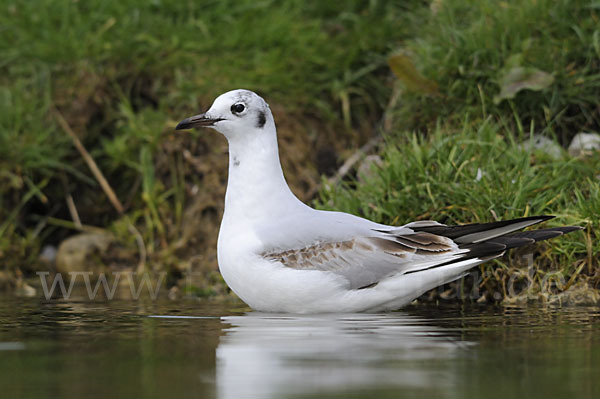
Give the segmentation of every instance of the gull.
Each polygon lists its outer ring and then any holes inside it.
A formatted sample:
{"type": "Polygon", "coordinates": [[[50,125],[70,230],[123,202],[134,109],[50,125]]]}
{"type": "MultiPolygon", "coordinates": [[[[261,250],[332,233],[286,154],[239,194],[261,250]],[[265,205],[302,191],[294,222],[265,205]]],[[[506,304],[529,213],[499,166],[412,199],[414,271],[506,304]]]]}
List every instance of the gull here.
{"type": "Polygon", "coordinates": [[[574,226],[557,227],[521,232],[524,228],[549,219],[554,216],[536,216],[496,222],[449,226],[433,221],[415,221],[402,226],[389,226],[346,213],[313,209],[298,199],[291,191],[284,177],[279,157],[275,122],[269,106],[262,97],[251,91],[238,89],[219,95],[207,112],[183,120],[176,126],[176,130],[204,127],[213,129],[225,136],[229,146],[229,168],[224,211],[218,237],[217,252],[219,268],[224,280],[236,295],[256,311],[294,313],[369,312],[391,311],[402,307],[429,290],[462,277],[475,266],[504,254],[506,250],[558,236],[582,228],[574,226]]]}

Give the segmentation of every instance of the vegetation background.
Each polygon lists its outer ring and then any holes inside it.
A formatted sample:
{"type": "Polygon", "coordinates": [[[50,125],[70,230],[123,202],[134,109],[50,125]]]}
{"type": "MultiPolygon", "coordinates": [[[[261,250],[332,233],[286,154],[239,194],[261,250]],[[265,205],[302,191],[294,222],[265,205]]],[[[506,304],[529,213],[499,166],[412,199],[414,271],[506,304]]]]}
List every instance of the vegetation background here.
{"type": "MultiPolygon", "coordinates": [[[[167,271],[171,292],[210,296],[228,293],[216,270],[216,239],[226,181],[227,150],[224,138],[210,132],[174,133],[176,122],[208,108],[218,94],[238,87],[258,91],[271,104],[278,126],[284,172],[298,196],[320,207],[353,212],[382,222],[399,224],[416,219],[434,219],[449,223],[481,222],[537,214],[557,214],[549,224],[577,224],[586,229],[536,247],[536,263],[526,271],[519,254],[481,267],[483,300],[527,300],[551,291],[566,300],[598,301],[599,269],[600,153],[572,158],[564,149],[578,132],[600,132],[600,4],[590,0],[561,0],[483,1],[447,0],[390,2],[345,0],[336,2],[272,1],[51,0],[2,2],[0,16],[0,285],[24,293],[36,271],[68,270],[72,267],[112,270],[167,271]],[[517,273],[520,284],[531,288],[524,296],[508,292],[509,279],[517,273]],[[187,272],[194,272],[193,284],[181,284],[187,272]],[[106,181],[90,169],[91,159],[106,181]],[[540,135],[549,141],[539,149],[540,135]],[[553,152],[546,149],[553,144],[561,147],[553,152]]],[[[428,298],[461,297],[461,283],[431,293],[428,298]]]]}

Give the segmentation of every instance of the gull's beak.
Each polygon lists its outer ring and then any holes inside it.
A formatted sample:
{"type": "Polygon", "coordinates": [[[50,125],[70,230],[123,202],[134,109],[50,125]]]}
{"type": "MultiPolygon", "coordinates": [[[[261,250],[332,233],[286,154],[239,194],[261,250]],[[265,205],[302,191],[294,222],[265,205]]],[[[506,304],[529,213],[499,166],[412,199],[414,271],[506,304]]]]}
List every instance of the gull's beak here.
{"type": "Polygon", "coordinates": [[[201,114],[187,118],[178,123],[175,130],[179,130],[190,129],[196,127],[209,127],[215,125],[213,124],[220,121],[224,118],[212,118],[205,113],[201,114]]]}

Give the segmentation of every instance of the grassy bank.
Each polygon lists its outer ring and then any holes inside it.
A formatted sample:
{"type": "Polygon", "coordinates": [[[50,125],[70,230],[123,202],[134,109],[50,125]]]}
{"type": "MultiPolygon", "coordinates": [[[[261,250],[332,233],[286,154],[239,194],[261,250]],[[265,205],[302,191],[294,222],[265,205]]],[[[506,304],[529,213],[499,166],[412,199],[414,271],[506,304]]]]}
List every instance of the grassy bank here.
{"type": "MultiPolygon", "coordinates": [[[[599,131],[600,37],[598,6],[591,1],[438,1],[378,2],[344,1],[333,6],[326,3],[246,1],[164,3],[129,0],[57,2],[46,0],[37,2],[17,1],[5,5],[0,16],[0,131],[0,264],[8,281],[51,267],[37,258],[43,245],[58,246],[64,239],[80,231],[110,231],[117,240],[96,260],[108,269],[136,268],[141,259],[148,270],[167,271],[172,285],[187,271],[199,272],[193,292],[204,295],[223,291],[216,270],[216,234],[222,210],[227,160],[225,141],[213,133],[173,134],[176,122],[207,108],[219,93],[241,87],[257,91],[269,101],[277,119],[284,170],[295,192],[307,202],[316,198],[321,206],[345,210],[390,223],[433,217],[453,224],[545,213],[558,214],[556,223],[585,225],[586,231],[559,239],[544,247],[539,272],[551,270],[597,286],[598,171],[598,154],[588,159],[551,158],[541,152],[521,151],[518,144],[529,139],[530,133],[543,134],[565,146],[578,131],[599,131]],[[362,145],[380,133],[383,125],[386,137],[376,149],[385,162],[372,179],[356,183],[349,174],[341,185],[321,185],[321,176],[330,176],[362,145]],[[68,133],[75,134],[100,168],[123,210],[107,197],[68,133]]],[[[495,274],[493,289],[501,293],[504,275],[495,274]]],[[[516,261],[506,260],[498,270],[516,267],[516,261]]]]}
{"type": "MultiPolygon", "coordinates": [[[[458,1],[432,2],[430,18],[390,59],[390,65],[399,79],[399,99],[388,112],[395,124],[378,149],[383,161],[368,178],[348,181],[341,186],[330,186],[322,192],[321,207],[356,213],[385,223],[402,224],[414,219],[435,219],[451,224],[481,222],[539,214],[558,215],[549,225],[573,224],[585,227],[585,232],[562,237],[534,249],[530,248],[481,268],[485,297],[489,300],[528,300],[549,292],[543,285],[549,278],[561,280],[553,293],[561,293],[582,282],[574,296],[582,294],[584,303],[598,294],[585,295],[585,291],[599,288],[598,231],[600,224],[600,157],[598,153],[588,158],[571,158],[565,151],[555,156],[533,148],[534,135],[543,135],[566,147],[578,132],[600,131],[599,93],[600,79],[600,36],[598,6],[586,1],[541,1],[517,2],[482,1],[475,4],[458,1]],[[531,285],[527,295],[511,295],[506,283],[517,274],[522,281],[524,274],[531,285]],[[533,252],[539,255],[533,265],[527,265],[522,255],[533,252]]],[[[449,291],[461,289],[461,283],[452,285],[449,291]]]]}
{"type": "Polygon", "coordinates": [[[283,161],[294,167],[293,185],[306,200],[315,194],[320,174],[336,169],[342,150],[365,141],[365,130],[376,123],[388,98],[391,81],[385,57],[409,32],[411,13],[421,2],[408,2],[401,6],[347,0],[334,6],[301,2],[241,1],[166,3],[128,0],[124,1],[36,2],[19,1],[4,5],[0,18],[0,159],[0,261],[8,271],[32,272],[41,266],[36,259],[42,244],[56,245],[81,228],[75,221],[77,217],[84,225],[113,229],[125,246],[135,250],[138,243],[127,227],[132,223],[139,230],[150,262],[167,269],[187,267],[174,265],[196,254],[202,267],[215,269],[214,246],[222,199],[227,160],[225,141],[215,135],[173,135],[176,121],[207,108],[219,93],[241,87],[255,90],[266,96],[277,114],[284,148],[292,149],[283,161]],[[74,131],[96,162],[125,209],[122,215],[111,203],[68,136],[67,131],[74,131]]]}
{"type": "MultiPolygon", "coordinates": [[[[381,147],[382,162],[372,166],[368,177],[358,175],[359,180],[329,187],[322,191],[321,207],[346,211],[384,223],[400,225],[415,220],[435,220],[448,224],[462,224],[466,221],[482,222],[544,214],[557,215],[556,219],[546,223],[548,227],[573,224],[583,226],[585,230],[517,251],[510,256],[481,266],[482,275],[488,278],[482,290],[488,300],[497,300],[507,295],[507,281],[516,277],[522,280],[521,270],[526,270],[533,285],[527,293],[533,298],[550,287],[542,287],[542,282],[557,277],[559,293],[568,289],[577,281],[589,282],[589,287],[598,287],[600,280],[597,272],[600,243],[597,237],[600,222],[598,215],[600,208],[600,156],[589,159],[570,158],[565,151],[558,160],[540,150],[526,148],[527,139],[516,136],[488,120],[473,125],[467,122],[455,130],[438,127],[425,138],[412,134],[389,136],[381,147]],[[529,255],[536,255],[533,263],[527,264],[529,255]]],[[[450,289],[456,290],[460,287],[455,284],[450,289]]],[[[526,294],[521,288],[517,294],[526,294]]]]}
{"type": "Polygon", "coordinates": [[[433,81],[435,89],[426,97],[420,90],[406,92],[403,104],[397,111],[402,115],[405,130],[422,130],[433,127],[438,119],[459,126],[467,113],[471,120],[483,120],[489,116],[508,125],[508,130],[514,132],[531,130],[556,138],[565,146],[578,131],[598,131],[600,120],[598,109],[598,93],[600,89],[600,17],[598,4],[588,0],[535,0],[498,2],[490,0],[474,3],[463,1],[440,1],[431,3],[437,5],[412,39],[405,43],[400,50],[410,55],[421,73],[433,81]]]}

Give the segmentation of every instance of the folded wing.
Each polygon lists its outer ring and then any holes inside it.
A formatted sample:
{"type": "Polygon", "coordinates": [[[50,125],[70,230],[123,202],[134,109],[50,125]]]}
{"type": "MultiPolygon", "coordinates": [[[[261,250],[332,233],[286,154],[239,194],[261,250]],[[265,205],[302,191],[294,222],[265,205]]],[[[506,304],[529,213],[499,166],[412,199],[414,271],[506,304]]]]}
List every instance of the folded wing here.
{"type": "Polygon", "coordinates": [[[373,234],[343,239],[339,241],[321,242],[294,249],[267,251],[262,254],[265,258],[282,264],[286,267],[303,270],[317,270],[335,273],[345,278],[352,289],[367,288],[392,275],[414,273],[434,268],[447,266],[466,260],[483,261],[500,256],[508,249],[517,247],[558,236],[581,228],[570,226],[522,232],[516,231],[551,218],[553,216],[538,216],[497,222],[456,226],[449,226],[427,221],[414,222],[404,226],[370,230],[373,234]]]}

